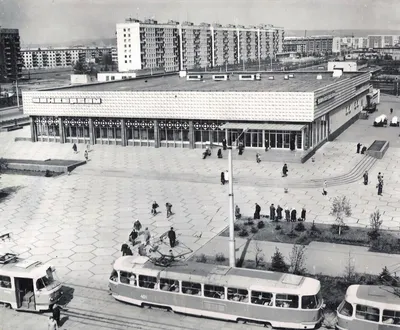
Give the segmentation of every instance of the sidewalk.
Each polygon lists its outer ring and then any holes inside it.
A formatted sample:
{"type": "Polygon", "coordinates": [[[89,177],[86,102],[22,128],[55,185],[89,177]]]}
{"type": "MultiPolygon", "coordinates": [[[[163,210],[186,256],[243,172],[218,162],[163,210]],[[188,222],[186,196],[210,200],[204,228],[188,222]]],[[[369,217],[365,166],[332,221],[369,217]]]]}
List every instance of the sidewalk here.
{"type": "MultiPolygon", "coordinates": [[[[311,242],[306,248],[305,256],[306,254],[305,266],[308,272],[312,274],[316,274],[321,273],[325,275],[336,276],[342,276],[346,268],[349,264],[349,252],[351,263],[357,273],[365,273],[373,275],[379,274],[386,265],[391,272],[400,266],[400,255],[393,255],[381,253],[368,252],[368,248],[356,246],[316,242],[311,242]]],[[[236,259],[241,258],[244,250],[246,248],[244,260],[255,260],[256,249],[256,245],[261,249],[265,262],[270,262],[276,247],[283,255],[287,263],[289,263],[289,256],[292,250],[293,244],[258,241],[248,239],[236,238],[236,259]]],[[[213,257],[218,253],[222,253],[227,259],[229,256],[229,238],[218,236],[200,249],[196,251],[194,255],[205,254],[206,256],[213,257]]]]}

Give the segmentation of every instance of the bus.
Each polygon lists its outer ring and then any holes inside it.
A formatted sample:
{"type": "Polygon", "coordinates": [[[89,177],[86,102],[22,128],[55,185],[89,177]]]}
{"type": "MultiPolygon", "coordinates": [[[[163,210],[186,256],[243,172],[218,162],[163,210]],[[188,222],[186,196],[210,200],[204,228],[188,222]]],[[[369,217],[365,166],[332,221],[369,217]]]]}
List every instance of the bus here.
{"type": "Polygon", "coordinates": [[[60,299],[64,293],[61,290],[62,284],[55,279],[55,268],[49,265],[42,264],[42,262],[18,258],[16,254],[7,253],[0,256],[0,303],[20,311],[35,311],[37,312],[50,310],[60,299]]]}
{"type": "Polygon", "coordinates": [[[341,330],[373,330],[400,329],[400,297],[395,288],[389,286],[367,285],[352,285],[348,287],[345,298],[339,306],[337,310],[337,320],[336,329],[341,330]]]}
{"type": "Polygon", "coordinates": [[[258,323],[270,328],[314,329],[323,321],[323,301],[320,291],[320,281],[311,278],[275,272],[255,270],[192,262],[184,262],[166,267],[157,265],[147,257],[135,256],[125,256],[116,260],[109,280],[109,288],[112,295],[116,300],[147,308],[152,307],[164,308],[174,312],[244,323],[258,323]]]}

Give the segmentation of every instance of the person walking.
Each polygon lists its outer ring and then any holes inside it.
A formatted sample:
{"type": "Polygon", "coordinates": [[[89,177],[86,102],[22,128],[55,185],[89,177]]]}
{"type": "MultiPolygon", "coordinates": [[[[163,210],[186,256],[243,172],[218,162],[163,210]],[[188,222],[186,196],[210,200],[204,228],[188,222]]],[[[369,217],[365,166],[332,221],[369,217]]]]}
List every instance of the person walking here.
{"type": "Polygon", "coordinates": [[[140,232],[140,231],[142,227],[141,223],[140,223],[139,219],[136,219],[133,226],[136,231],[139,232],[140,232]]]}
{"type": "Polygon", "coordinates": [[[358,142],[357,147],[356,153],[359,154],[360,152],[360,150],[362,145],[363,144],[359,143],[358,142]]]}
{"type": "Polygon", "coordinates": [[[148,227],[146,227],[143,234],[144,236],[145,244],[146,246],[150,244],[150,241],[151,235],[149,230],[148,227]]]}
{"type": "Polygon", "coordinates": [[[58,327],[57,323],[51,315],[48,320],[48,330],[58,330],[58,327]]]}
{"type": "Polygon", "coordinates": [[[259,163],[261,162],[261,157],[259,153],[256,153],[256,162],[259,163]]]}
{"type": "Polygon", "coordinates": [[[84,156],[86,160],[87,162],[88,160],[88,151],[86,150],[85,149],[84,156]]]}
{"type": "Polygon", "coordinates": [[[265,141],[265,151],[267,152],[269,149],[269,142],[267,138],[265,141]]]}
{"type": "Polygon", "coordinates": [[[378,190],[378,195],[379,195],[381,196],[383,192],[383,180],[381,180],[378,184],[377,186],[378,190]]]}
{"type": "Polygon", "coordinates": [[[282,219],[283,218],[282,215],[283,208],[279,205],[278,204],[276,211],[277,214],[276,219],[278,221],[282,219]]]}
{"type": "Polygon", "coordinates": [[[122,256],[132,256],[133,254],[131,250],[128,245],[129,244],[123,243],[125,244],[122,244],[121,248],[122,256]]]}
{"type": "Polygon", "coordinates": [[[324,181],[323,186],[323,188],[322,195],[325,196],[327,195],[327,189],[326,191],[327,187],[327,181],[324,181]]]}
{"type": "Polygon", "coordinates": [[[221,172],[221,178],[220,178],[222,186],[223,184],[224,186],[226,182],[225,179],[225,172],[221,172]]]}
{"type": "Polygon", "coordinates": [[[146,256],[147,254],[146,247],[144,243],[143,242],[139,245],[138,250],[139,257],[140,256],[146,256]]]}
{"type": "Polygon", "coordinates": [[[293,208],[292,207],[291,214],[291,220],[292,222],[296,222],[297,218],[297,211],[293,208]]]}
{"type": "Polygon", "coordinates": [[[241,217],[240,209],[238,205],[236,205],[235,208],[235,216],[236,220],[239,220],[241,217]]]}
{"type": "Polygon", "coordinates": [[[390,108],[390,114],[393,114],[393,108],[390,108]]]}
{"type": "Polygon", "coordinates": [[[173,213],[172,212],[172,204],[168,202],[167,202],[165,206],[166,206],[167,216],[168,219],[173,213]]]}
{"type": "Polygon", "coordinates": [[[176,241],[176,234],[172,226],[168,233],[169,243],[170,241],[170,246],[171,248],[175,247],[176,241]]]}
{"type": "Polygon", "coordinates": [[[133,229],[129,236],[129,241],[132,243],[133,247],[136,243],[136,239],[137,239],[139,234],[138,233],[136,230],[137,229],[133,229]]]}
{"type": "Polygon", "coordinates": [[[222,140],[222,142],[223,150],[227,150],[227,142],[225,138],[222,140]]]}
{"type": "Polygon", "coordinates": [[[378,179],[378,183],[382,180],[383,176],[381,173],[382,172],[379,172],[377,178],[378,179]]]}
{"type": "Polygon", "coordinates": [[[222,157],[223,159],[222,151],[223,150],[219,149],[218,148],[217,157],[221,159],[222,157]]]}
{"type": "Polygon", "coordinates": [[[255,202],[255,207],[254,218],[255,220],[260,219],[260,217],[261,207],[256,203],[255,202]]]}
{"type": "Polygon", "coordinates": [[[364,175],[363,173],[363,177],[364,185],[368,185],[368,171],[365,171],[364,175]]]}
{"type": "Polygon", "coordinates": [[[283,177],[287,177],[288,169],[287,164],[284,164],[283,168],[282,169],[282,175],[283,177]]]}
{"type": "Polygon", "coordinates": [[[285,218],[288,223],[291,219],[290,209],[287,207],[286,206],[285,213],[285,218]]]}
{"type": "Polygon", "coordinates": [[[306,210],[303,206],[301,213],[301,219],[302,221],[306,221],[306,210]]]}
{"type": "Polygon", "coordinates": [[[78,152],[76,144],[74,143],[72,148],[75,153],[77,153],[78,152]]]}
{"type": "Polygon", "coordinates": [[[52,312],[53,318],[56,322],[58,327],[62,326],[61,325],[61,307],[57,304],[56,303],[53,307],[52,312]]]}
{"type": "Polygon", "coordinates": [[[155,216],[156,214],[157,216],[157,209],[159,206],[155,200],[152,205],[151,213],[155,216]]]}
{"type": "Polygon", "coordinates": [[[272,205],[271,203],[270,210],[270,217],[271,221],[275,221],[275,210],[276,210],[273,203],[272,205]]]}

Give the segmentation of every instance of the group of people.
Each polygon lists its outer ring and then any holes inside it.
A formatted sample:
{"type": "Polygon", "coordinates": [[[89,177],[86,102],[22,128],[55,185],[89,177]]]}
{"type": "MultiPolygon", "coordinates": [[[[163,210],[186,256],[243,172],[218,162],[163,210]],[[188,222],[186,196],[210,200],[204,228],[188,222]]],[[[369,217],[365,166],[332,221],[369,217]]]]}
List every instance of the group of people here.
{"type": "MultiPolygon", "coordinates": [[[[87,145],[87,147],[84,153],[84,158],[85,156],[86,161],[88,161],[88,153],[90,149],[90,145],[87,145]]],[[[76,144],[74,143],[72,148],[75,154],[78,153],[78,149],[76,144]]]]}
{"type": "MultiPolygon", "coordinates": [[[[172,204],[168,202],[165,204],[167,217],[168,219],[172,214],[173,216],[172,209],[172,204]]],[[[159,208],[159,206],[156,201],[154,201],[151,208],[151,214],[154,216],[158,214],[157,208],[159,208]]]]}
{"type": "MultiPolygon", "coordinates": [[[[296,209],[287,207],[284,210],[279,204],[276,208],[274,204],[270,204],[270,211],[269,218],[273,221],[278,221],[284,219],[289,222],[290,221],[294,222],[297,221],[306,221],[306,209],[303,207],[300,214],[300,216],[298,219],[296,209]]],[[[253,218],[258,221],[261,217],[261,206],[257,203],[255,203],[255,210],[253,218]]],[[[240,209],[237,204],[235,210],[236,219],[240,219],[241,217],[240,209]]]]}
{"type": "Polygon", "coordinates": [[[358,143],[357,146],[356,154],[357,152],[359,155],[361,149],[361,154],[365,154],[365,153],[367,149],[367,147],[362,145],[361,143],[358,143]],[[361,148],[362,146],[362,150],[361,148]]]}
{"type": "MultiPolygon", "coordinates": [[[[379,172],[377,178],[378,181],[376,187],[378,190],[377,194],[381,196],[383,192],[383,186],[384,182],[383,180],[383,176],[381,172],[379,172]]],[[[363,181],[364,185],[368,185],[369,181],[369,178],[368,171],[365,171],[363,175],[363,181]]]]}

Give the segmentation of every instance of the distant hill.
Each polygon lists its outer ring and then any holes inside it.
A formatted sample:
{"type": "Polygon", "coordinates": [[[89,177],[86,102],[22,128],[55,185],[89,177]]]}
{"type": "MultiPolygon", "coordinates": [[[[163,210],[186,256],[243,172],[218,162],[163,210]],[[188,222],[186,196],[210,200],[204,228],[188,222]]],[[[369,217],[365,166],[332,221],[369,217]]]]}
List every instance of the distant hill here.
{"type": "MultiPolygon", "coordinates": [[[[29,44],[29,48],[48,47],[62,47],[83,46],[87,47],[92,46],[96,47],[109,46],[116,46],[116,39],[114,38],[95,38],[91,39],[85,39],[73,40],[69,42],[63,43],[41,44],[29,44]]],[[[25,48],[25,45],[22,45],[22,48],[25,48]]]]}
{"type": "Polygon", "coordinates": [[[369,35],[400,35],[400,30],[356,30],[358,29],[352,30],[347,30],[308,30],[307,31],[303,30],[285,30],[285,36],[304,36],[306,32],[306,36],[319,35],[331,35],[339,37],[345,37],[354,35],[354,37],[366,37],[369,35]]]}

